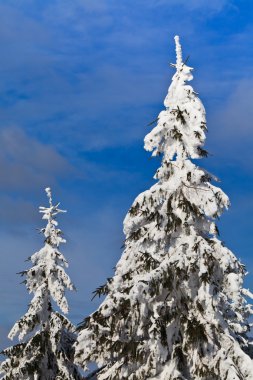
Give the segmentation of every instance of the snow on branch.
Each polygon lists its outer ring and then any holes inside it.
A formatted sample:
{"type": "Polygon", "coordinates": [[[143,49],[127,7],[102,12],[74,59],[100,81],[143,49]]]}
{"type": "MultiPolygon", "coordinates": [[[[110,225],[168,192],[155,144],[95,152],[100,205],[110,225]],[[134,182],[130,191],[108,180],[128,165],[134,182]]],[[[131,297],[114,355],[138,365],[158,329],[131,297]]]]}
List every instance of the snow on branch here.
{"type": "Polygon", "coordinates": [[[182,48],[180,42],[179,36],[176,35],[174,38],[175,39],[176,49],[176,66],[178,70],[181,67],[182,63],[182,48]]]}

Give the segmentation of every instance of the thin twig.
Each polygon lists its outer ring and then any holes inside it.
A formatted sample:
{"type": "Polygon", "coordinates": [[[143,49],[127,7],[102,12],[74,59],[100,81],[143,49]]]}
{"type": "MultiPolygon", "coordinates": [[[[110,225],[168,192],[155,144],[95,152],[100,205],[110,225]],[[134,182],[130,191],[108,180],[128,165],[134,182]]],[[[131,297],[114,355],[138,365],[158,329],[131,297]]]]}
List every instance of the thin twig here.
{"type": "Polygon", "coordinates": [[[157,122],[159,119],[159,117],[155,119],[154,120],[147,124],[147,126],[150,126],[157,122]]]}
{"type": "Polygon", "coordinates": [[[98,373],[103,370],[106,366],[106,365],[103,366],[95,370],[86,377],[83,379],[86,380],[92,379],[92,377],[93,377],[98,373]]]}
{"type": "Polygon", "coordinates": [[[183,66],[187,63],[190,57],[190,56],[189,54],[183,63],[183,66]]]}
{"type": "Polygon", "coordinates": [[[187,185],[183,182],[182,182],[184,186],[189,187],[187,188],[192,188],[196,190],[209,191],[213,191],[210,189],[205,189],[192,186],[187,185]]]}

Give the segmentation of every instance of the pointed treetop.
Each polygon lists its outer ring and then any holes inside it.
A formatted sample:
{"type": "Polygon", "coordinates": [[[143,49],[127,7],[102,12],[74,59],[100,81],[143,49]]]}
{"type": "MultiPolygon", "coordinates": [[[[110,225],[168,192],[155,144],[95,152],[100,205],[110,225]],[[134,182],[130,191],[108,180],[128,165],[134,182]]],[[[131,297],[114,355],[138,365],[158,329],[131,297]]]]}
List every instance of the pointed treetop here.
{"type": "Polygon", "coordinates": [[[42,219],[47,220],[47,224],[46,227],[41,229],[41,231],[47,239],[45,241],[54,247],[54,248],[59,247],[60,243],[64,243],[67,241],[62,237],[61,230],[57,229],[58,223],[56,219],[57,214],[61,213],[65,213],[66,211],[59,208],[60,203],[54,204],[53,205],[51,187],[44,188],[46,189],[45,190],[49,201],[49,207],[40,206],[39,208],[39,212],[43,214],[42,219]]]}
{"type": "Polygon", "coordinates": [[[193,68],[186,65],[187,59],[188,61],[189,55],[185,61],[183,61],[182,52],[182,48],[180,43],[180,39],[178,35],[177,34],[174,38],[175,42],[176,58],[176,64],[169,64],[173,67],[176,68],[176,73],[172,80],[173,82],[174,78],[177,84],[179,83],[184,85],[186,81],[191,81],[193,78],[191,71],[193,70],[193,68]]]}
{"type": "Polygon", "coordinates": [[[205,141],[205,133],[206,125],[205,110],[200,100],[197,96],[192,87],[187,83],[193,79],[192,70],[182,59],[182,51],[178,35],[175,36],[176,52],[176,63],[172,65],[176,70],[164,101],[164,104],[166,109],[159,114],[156,127],[145,137],[145,143],[144,148],[148,151],[152,151],[153,157],[164,153],[164,160],[162,164],[162,168],[159,173],[159,178],[164,175],[167,176],[168,172],[167,164],[164,165],[164,162],[174,160],[175,158],[184,160],[190,158],[194,159],[203,157],[208,153],[202,147],[205,141]]]}
{"type": "Polygon", "coordinates": [[[183,62],[182,61],[182,50],[179,37],[177,34],[174,38],[175,39],[176,51],[176,58],[177,58],[176,62],[176,66],[177,70],[180,68],[181,68],[183,62]]]}
{"type": "Polygon", "coordinates": [[[54,205],[52,199],[52,192],[50,187],[48,187],[44,189],[46,193],[49,201],[49,206],[51,207],[45,207],[41,206],[39,207],[40,211],[40,213],[42,213],[44,214],[42,218],[43,219],[51,220],[52,219],[59,213],[65,213],[66,211],[67,210],[62,210],[58,208],[60,204],[61,203],[58,203],[54,205]]]}
{"type": "Polygon", "coordinates": [[[49,200],[50,207],[52,207],[53,203],[52,205],[52,194],[51,189],[52,188],[48,187],[46,188],[45,189],[45,190],[49,200]]]}

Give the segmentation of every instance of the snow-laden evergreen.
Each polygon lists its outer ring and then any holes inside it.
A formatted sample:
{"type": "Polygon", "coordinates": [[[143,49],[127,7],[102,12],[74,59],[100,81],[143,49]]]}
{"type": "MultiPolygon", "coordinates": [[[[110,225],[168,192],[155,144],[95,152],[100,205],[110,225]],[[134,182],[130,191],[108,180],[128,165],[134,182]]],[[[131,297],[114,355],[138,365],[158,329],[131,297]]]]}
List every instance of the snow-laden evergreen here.
{"type": "Polygon", "coordinates": [[[42,218],[47,222],[46,227],[41,230],[45,237],[45,246],[29,258],[33,266],[20,274],[25,277],[24,282],[29,292],[33,294],[33,298],[25,315],[15,323],[8,336],[11,340],[18,335],[20,343],[4,350],[3,354],[8,358],[0,365],[0,370],[3,375],[2,380],[72,380],[81,379],[77,366],[73,364],[73,344],[76,338],[74,325],[64,316],[59,312],[53,310],[52,299],[63,313],[68,313],[68,304],[65,295],[66,288],[73,291],[74,287],[64,268],[68,266],[67,262],[59,249],[60,244],[66,242],[62,236],[62,232],[57,226],[56,216],[66,211],[59,209],[59,204],[53,205],[50,187],[45,189],[49,200],[49,207],[40,207],[40,211],[43,215],[42,218]]]}
{"type": "Polygon", "coordinates": [[[177,60],[174,66],[176,71],[165,100],[165,109],[159,114],[156,127],[145,137],[145,149],[152,152],[153,156],[163,155],[161,166],[156,173],[156,184],[136,198],[124,221],[124,231],[126,236],[124,252],[116,267],[115,275],[103,286],[97,289],[98,295],[107,294],[99,309],[83,321],[76,346],[76,361],[84,367],[93,360],[100,366],[106,365],[98,374],[98,380],[180,380],[253,380],[253,363],[249,353],[251,345],[247,334],[250,329],[248,318],[253,312],[245,297],[253,295],[242,287],[244,277],[246,273],[245,268],[234,255],[219,239],[215,221],[229,205],[229,199],[220,188],[211,183],[218,180],[191,160],[208,156],[204,148],[206,125],[205,110],[196,93],[186,82],[192,79],[192,69],[183,62],[179,38],[175,36],[177,60]]]}

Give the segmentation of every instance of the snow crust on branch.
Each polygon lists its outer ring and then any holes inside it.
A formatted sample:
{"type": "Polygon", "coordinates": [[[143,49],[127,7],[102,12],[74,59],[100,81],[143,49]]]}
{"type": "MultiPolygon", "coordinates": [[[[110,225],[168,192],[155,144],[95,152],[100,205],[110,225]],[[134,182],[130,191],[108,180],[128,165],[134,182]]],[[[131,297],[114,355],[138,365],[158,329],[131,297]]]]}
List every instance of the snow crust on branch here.
{"type": "Polygon", "coordinates": [[[175,39],[176,49],[176,66],[178,70],[181,69],[182,63],[183,63],[182,58],[182,50],[180,42],[179,36],[175,36],[174,39],[175,39]]]}
{"type": "Polygon", "coordinates": [[[244,296],[251,297],[251,293],[242,287],[246,272],[244,267],[230,250],[220,241],[216,221],[229,206],[229,200],[226,194],[214,184],[216,177],[196,165],[192,159],[207,157],[204,147],[206,127],[205,109],[192,87],[186,83],[192,79],[191,68],[182,62],[181,46],[176,36],[177,68],[164,103],[166,108],[159,114],[157,124],[145,138],[145,149],[151,152],[153,156],[162,156],[162,163],[155,175],[156,183],[149,189],[138,195],[126,216],[124,222],[125,241],[123,254],[116,267],[114,276],[97,289],[97,295],[107,295],[98,309],[85,319],[81,327],[76,345],[76,361],[86,368],[90,361],[106,367],[97,375],[99,380],[253,380],[252,344],[248,334],[250,327],[248,319],[253,313],[252,306],[244,296]]]}

